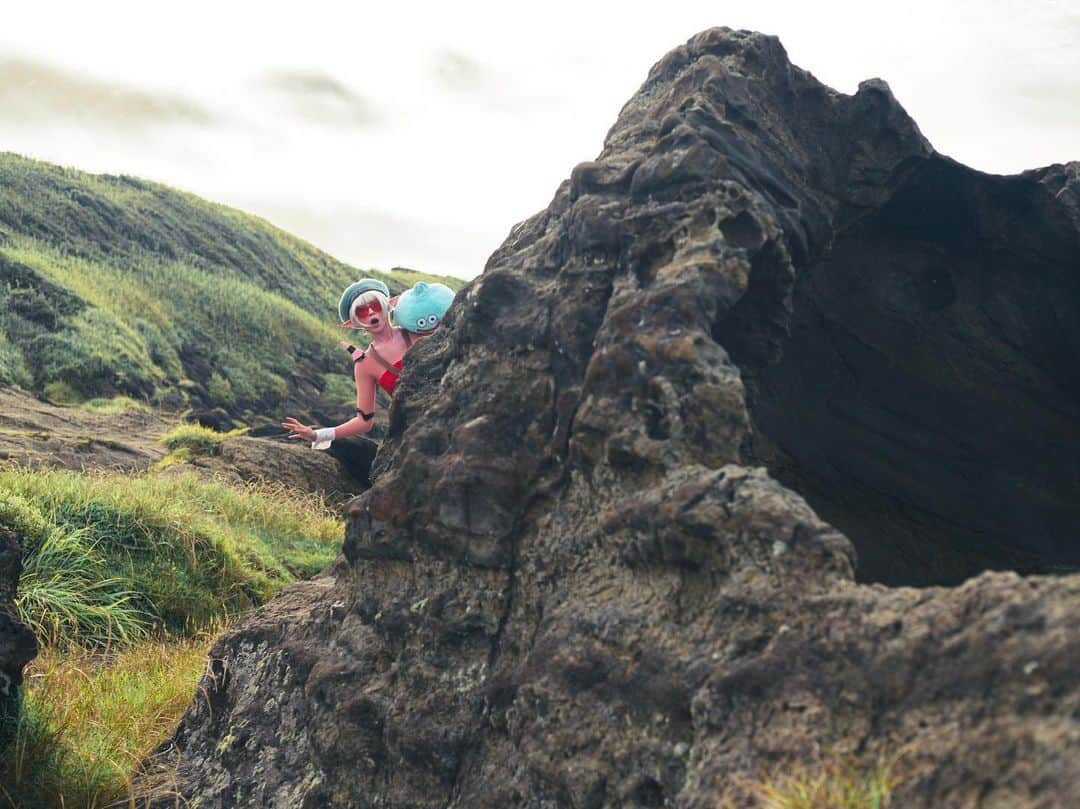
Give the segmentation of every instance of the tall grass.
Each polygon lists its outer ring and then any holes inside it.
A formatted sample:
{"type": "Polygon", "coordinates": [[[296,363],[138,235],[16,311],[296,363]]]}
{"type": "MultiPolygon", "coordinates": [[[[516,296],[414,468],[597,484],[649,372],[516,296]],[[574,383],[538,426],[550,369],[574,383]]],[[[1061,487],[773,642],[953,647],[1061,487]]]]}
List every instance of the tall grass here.
{"type": "Polygon", "coordinates": [[[145,639],[121,651],[105,654],[47,649],[27,668],[22,712],[5,755],[0,758],[0,806],[15,809],[43,809],[62,806],[96,809],[139,796],[132,792],[131,773],[170,734],[180,714],[189,703],[204,665],[212,637],[203,634],[191,639],[145,639]]]}
{"type": "Polygon", "coordinates": [[[137,593],[128,589],[126,580],[120,576],[112,575],[89,530],[85,528],[54,527],[23,556],[23,568],[16,597],[16,606],[24,622],[32,628],[40,643],[56,647],[67,647],[74,644],[89,646],[107,646],[114,643],[127,644],[146,636],[152,616],[137,606],[137,593]]]}
{"type": "MultiPolygon", "coordinates": [[[[48,330],[25,318],[11,331],[39,388],[60,380],[86,397],[122,394],[145,398],[168,388],[180,389],[182,380],[190,376],[206,387],[211,373],[229,382],[227,390],[219,383],[213,393],[216,405],[239,408],[272,407],[286,396],[299,355],[326,371],[341,364],[335,344],[340,335],[328,316],[319,317],[276,292],[265,289],[255,280],[225,275],[187,263],[142,257],[130,268],[69,254],[27,237],[11,237],[2,251],[8,258],[70,297],[57,303],[55,293],[34,305],[40,320],[49,312],[59,328],[48,330]]],[[[330,293],[322,294],[324,314],[332,312],[330,293]]]]}
{"type": "Polygon", "coordinates": [[[343,523],[316,497],[268,485],[235,486],[194,476],[91,474],[61,470],[35,471],[14,468],[0,470],[0,521],[25,538],[26,586],[21,586],[25,617],[40,628],[46,642],[82,643],[87,637],[120,639],[139,636],[133,616],[144,614],[155,627],[182,634],[267,600],[277,589],[298,577],[314,575],[334,558],[343,533],[343,523]],[[122,623],[109,623],[108,616],[123,616],[122,623]]]}
{"type": "Polygon", "coordinates": [[[264,287],[281,291],[292,284],[303,297],[312,298],[344,285],[355,271],[303,241],[254,216],[154,183],[127,177],[97,176],[0,152],[0,225],[10,236],[23,235],[51,245],[68,254],[106,261],[120,267],[136,267],[146,256],[189,261],[206,268],[216,267],[220,273],[260,281],[264,287]]]}
{"type": "Polygon", "coordinates": [[[192,476],[99,474],[0,468],[0,524],[18,533],[23,543],[23,565],[16,605],[43,645],[42,655],[27,668],[22,711],[0,760],[0,808],[86,807],[96,809],[139,797],[131,779],[138,764],[167,737],[192,697],[213,633],[246,608],[265,601],[284,584],[322,569],[335,556],[344,527],[319,499],[275,486],[238,486],[192,476]]]}

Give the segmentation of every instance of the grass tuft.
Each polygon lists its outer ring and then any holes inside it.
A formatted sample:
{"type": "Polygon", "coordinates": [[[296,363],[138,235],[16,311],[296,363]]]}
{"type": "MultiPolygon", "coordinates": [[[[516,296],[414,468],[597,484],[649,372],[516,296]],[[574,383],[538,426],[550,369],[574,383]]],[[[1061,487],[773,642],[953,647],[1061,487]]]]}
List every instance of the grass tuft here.
{"type": "Polygon", "coordinates": [[[98,397],[82,403],[82,408],[94,414],[111,415],[117,415],[130,412],[150,412],[149,405],[126,396],[116,396],[111,398],[98,397]]]}
{"type": "Polygon", "coordinates": [[[55,380],[44,384],[42,392],[45,398],[50,402],[57,405],[75,406],[83,402],[83,394],[65,380],[55,380]]]}
{"type": "Polygon", "coordinates": [[[57,526],[51,529],[42,541],[23,554],[23,567],[15,603],[23,622],[32,628],[40,643],[61,648],[75,646],[106,646],[117,642],[126,644],[146,636],[151,616],[136,605],[137,593],[127,588],[127,579],[110,574],[108,563],[88,529],[57,526]]]}
{"type": "Polygon", "coordinates": [[[760,809],[888,809],[897,781],[893,768],[894,762],[881,758],[869,766],[861,766],[851,762],[833,761],[813,767],[795,765],[779,776],[765,775],[760,782],[750,784],[750,790],[757,799],[756,806],[760,809]]]}
{"type": "Polygon", "coordinates": [[[201,455],[216,454],[220,449],[221,443],[228,439],[242,435],[247,432],[247,428],[239,428],[228,432],[222,433],[198,424],[185,424],[177,427],[161,438],[161,443],[171,451],[186,449],[192,455],[201,455]]]}
{"type": "Polygon", "coordinates": [[[23,496],[11,490],[0,488],[0,526],[14,532],[20,541],[25,554],[28,543],[35,543],[44,539],[52,529],[53,525],[42,513],[39,507],[23,496]]]}

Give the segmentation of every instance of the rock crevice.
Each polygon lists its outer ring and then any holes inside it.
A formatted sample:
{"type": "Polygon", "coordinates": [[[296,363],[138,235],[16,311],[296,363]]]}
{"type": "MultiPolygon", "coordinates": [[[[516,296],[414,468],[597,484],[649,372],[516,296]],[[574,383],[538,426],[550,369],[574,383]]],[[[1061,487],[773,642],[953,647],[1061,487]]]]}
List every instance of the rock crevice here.
{"type": "Polygon", "coordinates": [[[790,333],[779,363],[747,367],[760,458],[788,485],[803,493],[821,514],[852,537],[859,549],[861,578],[895,584],[955,584],[988,568],[1043,574],[1080,569],[1080,545],[1073,540],[1080,469],[1080,394],[1073,370],[1080,356],[1080,219],[1056,200],[1055,168],[1009,178],[983,175],[936,156],[910,175],[882,208],[837,233],[829,253],[798,273],[790,333]]]}

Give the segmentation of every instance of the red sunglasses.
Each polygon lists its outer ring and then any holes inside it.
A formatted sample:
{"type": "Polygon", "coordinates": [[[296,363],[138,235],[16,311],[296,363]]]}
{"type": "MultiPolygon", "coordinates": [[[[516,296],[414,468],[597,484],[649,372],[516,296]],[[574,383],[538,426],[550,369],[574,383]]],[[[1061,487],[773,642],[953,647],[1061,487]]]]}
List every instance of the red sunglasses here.
{"type": "Polygon", "coordinates": [[[382,312],[382,306],[380,302],[376,300],[366,304],[357,305],[354,309],[354,316],[356,320],[367,318],[373,314],[382,312]]]}

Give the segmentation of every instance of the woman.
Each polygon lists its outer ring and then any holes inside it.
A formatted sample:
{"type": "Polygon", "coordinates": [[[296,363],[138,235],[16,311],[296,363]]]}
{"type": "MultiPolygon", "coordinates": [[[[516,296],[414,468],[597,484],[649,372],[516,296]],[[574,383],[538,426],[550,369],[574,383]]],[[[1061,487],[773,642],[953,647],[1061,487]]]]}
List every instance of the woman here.
{"type": "Polygon", "coordinates": [[[342,342],[342,346],[351,352],[354,360],[354,377],[357,391],[356,416],[341,425],[317,429],[304,425],[292,417],[287,417],[281,425],[291,433],[290,437],[310,441],[314,449],[326,449],[335,438],[343,438],[369,432],[372,428],[375,409],[376,384],[392,394],[403,364],[402,357],[417,338],[403,329],[391,326],[389,290],[384,283],[376,279],[367,278],[350,285],[339,300],[339,315],[345,328],[362,329],[370,335],[371,341],[367,349],[361,350],[342,342]]]}

